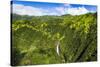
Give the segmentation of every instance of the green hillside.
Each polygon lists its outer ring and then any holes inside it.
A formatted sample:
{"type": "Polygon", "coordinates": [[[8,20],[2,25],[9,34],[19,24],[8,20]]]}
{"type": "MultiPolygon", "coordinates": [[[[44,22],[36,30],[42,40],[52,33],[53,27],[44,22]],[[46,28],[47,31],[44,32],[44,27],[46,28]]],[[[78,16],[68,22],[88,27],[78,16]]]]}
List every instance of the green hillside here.
{"type": "Polygon", "coordinates": [[[23,16],[14,14],[12,14],[12,45],[11,50],[12,48],[12,55],[11,57],[12,63],[10,64],[15,65],[29,65],[46,64],[50,64],[67,63],[79,62],[96,61],[97,59],[97,13],[87,13],[89,14],[79,15],[72,16],[72,15],[53,16],[26,16],[28,15],[23,16]],[[59,43],[59,55],[57,52],[57,46],[59,43]]]}

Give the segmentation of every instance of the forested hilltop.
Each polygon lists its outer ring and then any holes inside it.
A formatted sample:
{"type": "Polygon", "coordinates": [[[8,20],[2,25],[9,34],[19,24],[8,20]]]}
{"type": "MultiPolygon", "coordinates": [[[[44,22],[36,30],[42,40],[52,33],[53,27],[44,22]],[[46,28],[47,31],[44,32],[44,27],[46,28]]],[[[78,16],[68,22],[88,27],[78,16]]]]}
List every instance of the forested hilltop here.
{"type": "Polygon", "coordinates": [[[42,64],[51,64],[66,63],[79,62],[96,61],[97,59],[97,13],[86,13],[88,14],[76,15],[68,15],[68,14],[60,16],[36,16],[20,15],[14,14],[10,15],[12,16],[11,30],[12,28],[12,56],[11,61],[12,59],[12,65],[28,65],[35,64],[33,65],[42,64]]]}

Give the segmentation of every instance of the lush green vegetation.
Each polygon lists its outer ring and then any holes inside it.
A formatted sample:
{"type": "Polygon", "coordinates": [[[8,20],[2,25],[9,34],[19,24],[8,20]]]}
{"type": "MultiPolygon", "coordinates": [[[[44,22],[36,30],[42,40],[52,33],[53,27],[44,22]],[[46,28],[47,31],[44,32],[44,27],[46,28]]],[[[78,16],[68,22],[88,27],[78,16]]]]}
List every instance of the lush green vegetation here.
{"type": "Polygon", "coordinates": [[[53,16],[22,16],[14,14],[12,14],[12,65],[29,65],[34,64],[32,65],[41,64],[48,64],[63,63],[78,62],[95,61],[97,60],[97,15],[96,13],[92,14],[93,13],[88,13],[88,14],[72,16],[72,15],[53,16]],[[56,49],[56,45],[59,41],[59,51],[60,49],[59,55],[57,54],[56,49]]]}

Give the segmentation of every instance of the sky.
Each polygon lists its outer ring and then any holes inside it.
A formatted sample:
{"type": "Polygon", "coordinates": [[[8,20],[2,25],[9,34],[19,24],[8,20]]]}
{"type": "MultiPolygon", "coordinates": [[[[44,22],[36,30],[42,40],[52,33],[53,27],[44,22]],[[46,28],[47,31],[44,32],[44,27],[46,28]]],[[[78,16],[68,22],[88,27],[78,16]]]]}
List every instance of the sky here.
{"type": "Polygon", "coordinates": [[[23,1],[13,0],[12,3],[12,13],[13,13],[21,15],[37,16],[50,15],[55,15],[60,16],[65,14],[78,15],[89,13],[93,13],[97,12],[97,7],[94,5],[87,5],[75,4],[61,3],[52,3],[42,2],[28,1],[23,1]]]}

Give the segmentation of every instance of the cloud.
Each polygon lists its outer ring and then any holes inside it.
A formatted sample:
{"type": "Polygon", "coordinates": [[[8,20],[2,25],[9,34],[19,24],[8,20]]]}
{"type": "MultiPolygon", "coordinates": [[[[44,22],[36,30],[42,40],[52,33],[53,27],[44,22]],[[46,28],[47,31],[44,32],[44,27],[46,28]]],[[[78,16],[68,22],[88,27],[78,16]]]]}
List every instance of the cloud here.
{"type": "Polygon", "coordinates": [[[72,7],[67,9],[67,13],[73,15],[77,15],[89,13],[91,11],[88,10],[84,7],[79,7],[75,8],[77,7],[74,8],[72,7]]]}
{"type": "Polygon", "coordinates": [[[13,11],[12,12],[16,14],[23,15],[28,15],[32,16],[32,15],[36,16],[49,15],[60,15],[64,14],[64,8],[62,7],[57,7],[49,8],[43,9],[45,8],[39,8],[31,6],[27,6],[20,4],[13,4],[13,11]]]}
{"type": "Polygon", "coordinates": [[[55,11],[59,13],[59,15],[61,15],[65,14],[65,8],[63,7],[57,7],[56,6],[55,11]]]}
{"type": "Polygon", "coordinates": [[[67,7],[71,7],[71,5],[67,3],[64,3],[64,6],[67,7]]]}
{"type": "Polygon", "coordinates": [[[64,4],[64,6],[62,6],[56,7],[58,6],[49,8],[45,7],[47,8],[41,8],[32,6],[28,6],[20,4],[13,4],[13,10],[12,8],[14,14],[15,13],[21,15],[28,15],[32,16],[32,15],[36,16],[49,15],[59,15],[57,16],[65,14],[77,15],[84,14],[91,12],[95,12],[93,11],[91,11],[87,9],[83,6],[79,7],[73,7],[69,4],[64,4]]]}
{"type": "MultiPolygon", "coordinates": [[[[43,9],[39,8],[37,8],[30,6],[26,6],[19,4],[13,4],[13,13],[15,13],[21,15],[33,15],[37,16],[38,15],[42,15],[43,9]]],[[[46,10],[45,9],[45,11],[46,11],[46,10]]]]}

